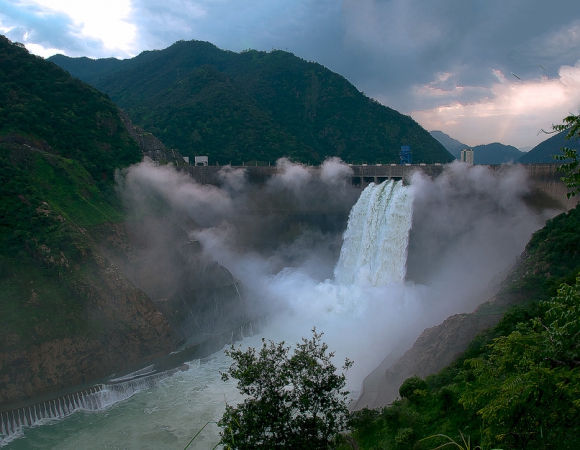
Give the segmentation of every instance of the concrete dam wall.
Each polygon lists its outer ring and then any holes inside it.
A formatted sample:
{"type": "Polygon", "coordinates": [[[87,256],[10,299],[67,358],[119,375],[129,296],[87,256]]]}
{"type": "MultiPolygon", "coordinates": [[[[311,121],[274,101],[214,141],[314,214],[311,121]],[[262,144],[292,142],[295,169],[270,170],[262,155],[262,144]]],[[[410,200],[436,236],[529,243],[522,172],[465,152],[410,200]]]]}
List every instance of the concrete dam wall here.
{"type": "MultiPolygon", "coordinates": [[[[541,208],[548,208],[559,209],[567,211],[575,207],[578,202],[577,198],[566,199],[567,188],[561,179],[562,175],[558,170],[559,164],[517,164],[527,170],[535,203],[541,208]]],[[[429,164],[399,165],[391,164],[389,165],[351,165],[352,171],[351,181],[353,185],[362,189],[372,182],[377,184],[389,179],[403,180],[407,184],[415,171],[420,171],[433,178],[441,174],[445,166],[441,164],[429,164]]],[[[219,173],[225,167],[232,169],[244,169],[249,182],[256,183],[263,183],[281,170],[275,166],[179,166],[177,170],[189,173],[199,184],[221,185],[219,173]]],[[[503,170],[509,166],[497,164],[499,165],[487,165],[491,169],[497,171],[503,170]]]]}

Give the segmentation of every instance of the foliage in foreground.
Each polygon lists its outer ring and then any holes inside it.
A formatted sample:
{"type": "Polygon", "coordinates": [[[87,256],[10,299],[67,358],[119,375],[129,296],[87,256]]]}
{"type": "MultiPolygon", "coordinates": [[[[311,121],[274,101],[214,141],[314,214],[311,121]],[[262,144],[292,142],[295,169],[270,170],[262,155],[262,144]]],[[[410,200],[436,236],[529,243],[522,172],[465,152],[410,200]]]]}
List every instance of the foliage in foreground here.
{"type": "MultiPolygon", "coordinates": [[[[321,335],[314,328],[311,340],[303,339],[293,352],[284,343],[264,342],[258,353],[253,347],[243,351],[233,347],[225,352],[235,361],[226,373],[222,374],[224,381],[231,377],[238,380],[238,389],[247,398],[237,406],[228,405],[219,425],[223,429],[221,443],[226,449],[266,449],[279,448],[316,450],[334,448],[338,433],[344,429],[348,412],[346,405],[348,392],[344,391],[345,373],[336,374],[336,368],[331,361],[333,353],[327,353],[328,346],[321,341],[321,335]]],[[[352,362],[346,359],[343,369],[345,371],[352,366],[352,362]]]]}
{"type": "MultiPolygon", "coordinates": [[[[567,196],[569,198],[580,193],[580,169],[578,157],[578,150],[565,147],[561,149],[562,151],[562,155],[555,155],[556,160],[565,161],[558,169],[566,175],[562,179],[566,184],[569,189],[567,196]]],[[[580,115],[571,115],[563,119],[565,123],[552,127],[557,131],[561,131],[568,130],[566,137],[567,140],[580,139],[580,115]]]]}
{"type": "Polygon", "coordinates": [[[467,363],[475,379],[467,384],[460,401],[467,410],[475,411],[482,421],[482,439],[484,443],[498,442],[508,448],[580,448],[580,337],[580,275],[574,286],[562,285],[557,296],[546,302],[540,302],[541,315],[518,326],[510,335],[497,338],[490,347],[491,352],[488,356],[471,359],[467,363]]]}
{"type": "Polygon", "coordinates": [[[444,370],[423,380],[413,376],[400,387],[401,398],[382,410],[365,410],[355,413],[351,420],[355,436],[363,449],[430,449],[446,443],[466,441],[485,449],[497,447],[504,449],[580,449],[580,273],[574,285],[562,285],[556,297],[525,309],[519,307],[507,314],[497,327],[475,341],[463,357],[444,370]],[[435,438],[426,442],[426,437],[440,435],[440,443],[435,438]]]}

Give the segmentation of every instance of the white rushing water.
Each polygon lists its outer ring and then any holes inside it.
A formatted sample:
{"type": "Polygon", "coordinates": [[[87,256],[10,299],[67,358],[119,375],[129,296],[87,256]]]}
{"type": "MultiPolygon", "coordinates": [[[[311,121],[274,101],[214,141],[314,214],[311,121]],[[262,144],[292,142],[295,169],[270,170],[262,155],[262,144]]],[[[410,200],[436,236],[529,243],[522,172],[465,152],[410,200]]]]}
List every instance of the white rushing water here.
{"type": "Polygon", "coordinates": [[[347,229],[344,234],[340,257],[334,272],[336,283],[343,285],[362,284],[377,286],[404,281],[406,273],[407,247],[412,220],[412,197],[408,188],[404,188],[401,181],[395,182],[390,181],[376,186],[373,182],[365,189],[350,213],[347,229]]]}
{"type": "MultiPolygon", "coordinates": [[[[274,319],[263,331],[263,336],[276,341],[297,342],[313,326],[324,332],[331,350],[337,350],[337,355],[353,359],[358,370],[348,375],[358,386],[363,378],[385,355],[368,344],[361,351],[361,342],[377,342],[382,345],[404,331],[405,317],[413,315],[416,307],[404,285],[408,241],[412,218],[412,194],[401,182],[386,182],[379,185],[372,184],[365,189],[351,212],[339,260],[335,269],[335,279],[320,283],[297,271],[284,271],[270,280],[269,289],[287,308],[282,318],[274,319]]],[[[105,386],[100,391],[90,394],[90,400],[77,398],[61,407],[62,415],[55,404],[54,414],[40,420],[14,420],[4,427],[3,435],[10,434],[0,444],[12,449],[183,449],[194,434],[210,421],[191,448],[212,449],[219,440],[219,430],[215,423],[222,415],[226,402],[231,404],[240,400],[234,382],[224,383],[218,372],[227,370],[230,362],[221,351],[206,360],[191,362],[189,370],[176,372],[160,381],[145,368],[143,382],[118,379],[117,387],[105,386]],[[128,395],[117,396],[114,390],[121,391],[128,395]]],[[[243,339],[243,347],[261,345],[261,335],[243,339]]]]}

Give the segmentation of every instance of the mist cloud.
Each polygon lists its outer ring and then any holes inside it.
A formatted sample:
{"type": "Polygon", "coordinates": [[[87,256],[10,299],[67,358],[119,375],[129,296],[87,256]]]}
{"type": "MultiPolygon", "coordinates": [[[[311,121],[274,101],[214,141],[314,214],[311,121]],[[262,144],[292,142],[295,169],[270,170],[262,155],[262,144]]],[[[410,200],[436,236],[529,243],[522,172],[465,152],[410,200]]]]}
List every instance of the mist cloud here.
{"type": "MultiPolygon", "coordinates": [[[[200,242],[205,256],[223,265],[242,283],[247,294],[258,307],[254,314],[270,313],[270,325],[265,331],[267,338],[296,342],[314,326],[325,334],[325,340],[340,358],[348,357],[356,361],[349,375],[349,388],[356,392],[365,376],[391,352],[402,352],[427,327],[438,324],[451,314],[471,311],[481,302],[487,300],[523,249],[531,234],[544,223],[546,216],[527,207],[524,198],[530,193],[526,171],[520,167],[505,166],[497,172],[483,166],[472,167],[458,162],[446,166],[442,175],[433,180],[417,172],[412,178],[410,188],[413,195],[413,222],[409,246],[407,282],[379,286],[364,284],[342,285],[333,280],[333,271],[337,262],[348,212],[361,192],[350,186],[351,168],[334,158],[318,169],[279,160],[280,172],[263,184],[248,183],[244,170],[224,168],[221,174],[222,187],[200,185],[171,167],[156,167],[146,162],[131,168],[119,180],[119,188],[130,210],[136,212],[155,204],[167,205],[164,212],[180,223],[188,238],[200,242]]],[[[166,237],[158,251],[165,251],[184,237],[166,237]]]]}

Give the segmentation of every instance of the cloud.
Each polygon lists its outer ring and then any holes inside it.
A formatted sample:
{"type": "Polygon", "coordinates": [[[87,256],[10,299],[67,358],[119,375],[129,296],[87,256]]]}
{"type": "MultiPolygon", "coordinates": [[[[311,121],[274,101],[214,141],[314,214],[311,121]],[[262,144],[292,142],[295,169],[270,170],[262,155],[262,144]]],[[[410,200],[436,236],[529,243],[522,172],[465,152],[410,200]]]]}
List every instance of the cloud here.
{"type": "Polygon", "coordinates": [[[415,111],[411,114],[421,125],[430,130],[438,129],[471,146],[490,142],[489,130],[494,130],[494,139],[501,142],[510,142],[517,146],[523,146],[532,143],[536,144],[545,139],[545,135],[539,133],[541,129],[549,129],[552,123],[556,123],[571,112],[576,114],[580,105],[580,60],[573,66],[561,66],[557,78],[540,77],[527,81],[519,81],[510,74],[505,74],[500,71],[493,71],[498,80],[489,88],[486,96],[471,102],[462,102],[454,99],[456,93],[452,90],[447,90],[437,87],[433,84],[416,87],[418,94],[427,97],[443,97],[448,101],[441,106],[421,111],[415,111]]]}
{"type": "Polygon", "coordinates": [[[0,0],[0,23],[10,39],[22,42],[34,53],[46,56],[59,52],[72,56],[128,56],[134,34],[134,27],[123,19],[129,10],[128,0],[104,0],[100,2],[73,2],[65,0],[38,0],[34,1],[18,0],[11,2],[0,0]]]}
{"type": "Polygon", "coordinates": [[[178,211],[180,216],[193,221],[200,227],[208,227],[217,226],[229,217],[233,208],[231,196],[225,191],[210,185],[201,185],[196,183],[186,174],[176,172],[172,166],[157,167],[149,161],[145,161],[140,164],[136,165],[125,171],[117,177],[118,190],[127,205],[130,205],[134,214],[150,214],[158,207],[169,206],[171,211],[178,211]]]}
{"type": "MultiPolygon", "coordinates": [[[[49,11],[45,11],[37,5],[23,2],[10,2],[6,0],[0,0],[0,22],[7,36],[14,41],[24,42],[31,41],[39,45],[47,46],[53,48],[70,48],[71,43],[71,39],[79,30],[74,24],[71,18],[67,15],[61,12],[49,11]]],[[[79,50],[86,47],[78,45],[74,50],[79,50]]],[[[76,42],[73,38],[73,48],[76,42]]]]}
{"type": "Polygon", "coordinates": [[[139,41],[148,48],[163,48],[180,39],[192,39],[208,41],[224,49],[239,51],[251,48],[261,50],[276,48],[298,51],[304,57],[309,58],[308,54],[301,52],[306,48],[314,48],[324,45],[329,39],[323,35],[340,19],[340,4],[332,0],[301,0],[293,2],[275,2],[264,0],[250,0],[242,2],[231,0],[201,0],[186,2],[179,0],[168,0],[161,4],[153,0],[135,0],[131,19],[136,25],[139,31],[139,41]]]}

